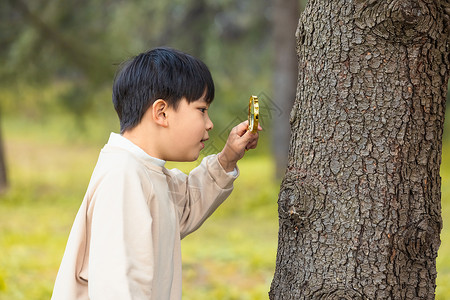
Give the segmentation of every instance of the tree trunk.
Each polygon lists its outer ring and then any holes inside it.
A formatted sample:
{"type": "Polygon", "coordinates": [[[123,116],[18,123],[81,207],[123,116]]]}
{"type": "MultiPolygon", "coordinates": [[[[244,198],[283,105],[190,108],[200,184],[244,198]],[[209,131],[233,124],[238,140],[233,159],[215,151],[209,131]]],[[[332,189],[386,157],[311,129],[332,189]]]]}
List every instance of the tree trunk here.
{"type": "Polygon", "coordinates": [[[8,186],[7,175],[6,168],[6,164],[4,152],[3,143],[3,139],[1,125],[0,127],[0,194],[6,191],[6,190],[8,186]]]}
{"type": "Polygon", "coordinates": [[[436,268],[435,260],[440,243],[441,218],[440,193],[441,180],[439,175],[446,93],[449,76],[449,25],[450,5],[449,1],[429,0],[341,0],[327,1],[311,0],[300,18],[297,36],[299,73],[296,99],[291,115],[291,140],[286,173],[281,186],[278,202],[279,220],[279,242],[275,274],[269,294],[272,299],[434,299],[436,268]]]}
{"type": "Polygon", "coordinates": [[[297,62],[295,50],[296,45],[294,36],[296,27],[298,22],[299,10],[298,0],[273,0],[273,23],[274,57],[273,98],[274,104],[278,106],[280,113],[276,112],[273,116],[272,148],[276,163],[276,169],[277,177],[281,178],[286,168],[290,135],[289,134],[289,116],[295,97],[297,71],[297,62]]]}

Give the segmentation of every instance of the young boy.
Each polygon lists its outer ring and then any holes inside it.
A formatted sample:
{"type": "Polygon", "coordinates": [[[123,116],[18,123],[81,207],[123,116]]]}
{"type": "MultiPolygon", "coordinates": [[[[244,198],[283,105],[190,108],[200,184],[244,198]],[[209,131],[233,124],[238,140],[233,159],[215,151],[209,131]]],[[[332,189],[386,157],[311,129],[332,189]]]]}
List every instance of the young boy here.
{"type": "Polygon", "coordinates": [[[156,299],[181,299],[181,255],[180,240],[198,228],[229,195],[239,172],[236,165],[237,161],[243,157],[246,149],[253,149],[257,146],[258,135],[247,130],[248,122],[243,122],[232,129],[224,149],[219,154],[206,157],[188,176],[177,170],[167,170],[164,166],[165,161],[193,161],[197,159],[213,126],[208,114],[208,108],[214,97],[214,85],[210,72],[204,63],[189,55],[170,48],[156,48],[137,56],[126,63],[116,76],[113,88],[113,102],[120,120],[121,134],[112,133],[108,142],[101,152],[84,199],[74,222],[56,280],[52,298],[56,300],[87,299],[156,299]]]}

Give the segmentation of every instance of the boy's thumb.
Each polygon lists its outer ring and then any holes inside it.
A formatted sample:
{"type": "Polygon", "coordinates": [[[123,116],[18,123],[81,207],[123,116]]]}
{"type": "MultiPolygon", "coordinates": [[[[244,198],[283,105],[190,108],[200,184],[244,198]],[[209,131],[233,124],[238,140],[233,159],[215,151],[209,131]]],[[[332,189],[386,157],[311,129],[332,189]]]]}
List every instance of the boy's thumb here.
{"type": "Polygon", "coordinates": [[[244,121],[236,126],[236,133],[239,135],[237,136],[243,137],[248,131],[248,121],[244,121]]]}

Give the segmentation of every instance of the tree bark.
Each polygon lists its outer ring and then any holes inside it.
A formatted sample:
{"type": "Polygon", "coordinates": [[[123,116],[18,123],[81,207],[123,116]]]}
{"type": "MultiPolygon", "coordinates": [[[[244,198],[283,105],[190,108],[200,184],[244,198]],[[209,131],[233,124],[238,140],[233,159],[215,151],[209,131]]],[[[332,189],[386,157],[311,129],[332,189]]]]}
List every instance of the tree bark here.
{"type": "Polygon", "coordinates": [[[338,0],[330,1],[310,0],[301,17],[296,35],[299,73],[296,99],[291,115],[291,139],[286,173],[281,186],[278,202],[279,222],[279,241],[275,274],[269,294],[272,299],[434,299],[437,253],[440,243],[439,235],[442,225],[440,199],[441,180],[439,175],[446,92],[450,69],[449,21],[450,1],[426,0],[338,0]]]}
{"type": "Polygon", "coordinates": [[[272,135],[272,150],[275,158],[276,166],[276,174],[279,179],[283,176],[287,165],[287,156],[288,152],[290,135],[289,124],[289,113],[295,100],[296,82],[298,72],[297,67],[297,60],[295,50],[296,44],[294,36],[296,27],[298,23],[299,9],[298,0],[273,0],[273,20],[274,60],[273,93],[274,105],[277,105],[279,109],[273,116],[272,135]]]}

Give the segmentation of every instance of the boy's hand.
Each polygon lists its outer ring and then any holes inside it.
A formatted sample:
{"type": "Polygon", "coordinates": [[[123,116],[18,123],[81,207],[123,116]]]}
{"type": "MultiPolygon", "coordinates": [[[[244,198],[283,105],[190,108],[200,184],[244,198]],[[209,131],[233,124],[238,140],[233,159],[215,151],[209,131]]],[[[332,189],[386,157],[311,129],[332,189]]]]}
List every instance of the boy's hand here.
{"type": "MultiPolygon", "coordinates": [[[[234,170],[236,166],[237,161],[241,159],[244,155],[246,150],[255,149],[257,145],[259,134],[248,131],[248,121],[244,121],[233,128],[230,133],[227,141],[222,151],[218,154],[218,158],[219,162],[225,170],[226,172],[230,172],[234,170]]],[[[261,131],[262,129],[260,125],[258,125],[258,131],[261,131]]]]}

